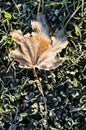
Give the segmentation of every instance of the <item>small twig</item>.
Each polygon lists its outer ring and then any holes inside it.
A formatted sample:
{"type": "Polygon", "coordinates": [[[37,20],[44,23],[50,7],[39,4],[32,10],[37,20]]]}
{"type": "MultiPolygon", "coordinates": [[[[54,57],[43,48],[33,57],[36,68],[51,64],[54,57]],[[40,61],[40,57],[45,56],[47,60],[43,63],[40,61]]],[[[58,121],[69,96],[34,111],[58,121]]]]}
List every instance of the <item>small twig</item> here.
{"type": "Polygon", "coordinates": [[[39,79],[35,68],[32,70],[34,71],[34,75],[36,78],[38,82],[39,83],[38,88],[41,93],[42,94],[45,106],[46,116],[45,114],[45,119],[47,122],[47,114],[48,112],[47,108],[46,99],[43,92],[42,85],[39,79]]]}

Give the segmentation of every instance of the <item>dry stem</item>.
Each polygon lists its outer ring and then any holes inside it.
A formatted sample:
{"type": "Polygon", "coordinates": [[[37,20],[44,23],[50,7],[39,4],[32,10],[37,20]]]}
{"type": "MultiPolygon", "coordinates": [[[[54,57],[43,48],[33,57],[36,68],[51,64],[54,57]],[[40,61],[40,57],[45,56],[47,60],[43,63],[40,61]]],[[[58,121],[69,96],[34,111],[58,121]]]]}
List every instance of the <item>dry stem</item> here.
{"type": "Polygon", "coordinates": [[[45,106],[45,112],[46,110],[45,118],[46,122],[47,120],[47,115],[48,111],[47,108],[46,99],[43,92],[42,85],[39,79],[35,68],[33,69],[34,73],[34,77],[35,76],[37,80],[39,85],[38,84],[38,88],[41,93],[42,94],[45,106]]]}

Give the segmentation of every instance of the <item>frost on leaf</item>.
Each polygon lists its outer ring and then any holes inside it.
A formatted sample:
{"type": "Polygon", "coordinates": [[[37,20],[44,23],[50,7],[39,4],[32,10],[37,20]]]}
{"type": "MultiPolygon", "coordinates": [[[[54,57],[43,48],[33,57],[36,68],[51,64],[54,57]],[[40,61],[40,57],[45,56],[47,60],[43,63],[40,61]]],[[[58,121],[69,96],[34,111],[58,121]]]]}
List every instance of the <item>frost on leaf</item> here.
{"type": "Polygon", "coordinates": [[[62,30],[60,30],[56,29],[53,36],[50,37],[49,33],[49,29],[47,24],[46,23],[45,16],[41,14],[38,14],[37,19],[36,21],[31,21],[32,29],[35,30],[31,33],[32,34],[28,33],[25,35],[19,30],[14,30],[9,34],[11,35],[13,40],[19,44],[19,47],[17,49],[13,50],[10,51],[10,52],[13,56],[15,60],[19,62],[19,66],[23,68],[29,68],[31,69],[36,68],[45,70],[49,70],[57,68],[60,64],[65,61],[65,57],[61,57],[57,58],[57,53],[61,52],[62,50],[63,49],[67,47],[68,42],[65,36],[64,35],[62,30]]]}

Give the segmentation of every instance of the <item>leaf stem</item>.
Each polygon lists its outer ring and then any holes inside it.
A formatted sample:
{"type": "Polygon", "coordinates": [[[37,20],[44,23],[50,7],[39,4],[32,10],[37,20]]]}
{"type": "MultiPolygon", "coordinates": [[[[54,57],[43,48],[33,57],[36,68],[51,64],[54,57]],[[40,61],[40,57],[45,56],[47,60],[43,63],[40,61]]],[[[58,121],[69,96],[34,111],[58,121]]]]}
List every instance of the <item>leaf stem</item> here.
{"type": "Polygon", "coordinates": [[[38,7],[37,14],[40,12],[41,0],[38,0],[38,7]]]}
{"type": "Polygon", "coordinates": [[[48,112],[47,108],[46,99],[43,92],[42,85],[39,79],[35,68],[33,68],[34,75],[36,78],[38,82],[38,88],[41,93],[42,94],[45,106],[45,112],[46,110],[45,117],[46,122],[47,120],[47,116],[48,112]]]}
{"type": "Polygon", "coordinates": [[[44,1],[45,0],[38,0],[38,6],[37,15],[40,11],[41,5],[42,7],[42,11],[41,11],[43,15],[43,13],[44,1]]]}

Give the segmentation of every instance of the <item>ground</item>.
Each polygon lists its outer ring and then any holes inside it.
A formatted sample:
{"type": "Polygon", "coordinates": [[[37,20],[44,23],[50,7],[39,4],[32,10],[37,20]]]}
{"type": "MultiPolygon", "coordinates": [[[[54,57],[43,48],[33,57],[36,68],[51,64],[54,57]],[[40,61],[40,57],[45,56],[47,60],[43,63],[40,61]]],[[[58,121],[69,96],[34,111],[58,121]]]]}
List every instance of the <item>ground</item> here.
{"type": "Polygon", "coordinates": [[[86,56],[86,4],[85,0],[42,0],[42,3],[40,0],[36,1],[30,0],[0,0],[0,130],[59,130],[86,130],[86,72],[86,68],[85,64],[86,56]],[[42,12],[45,14],[50,31],[51,35],[56,28],[63,29],[66,36],[69,42],[68,46],[58,55],[65,56],[67,60],[60,66],[56,69],[51,71],[37,70],[37,73],[42,85],[46,101],[48,111],[47,118],[47,123],[45,117],[46,113],[43,98],[38,88],[38,83],[36,78],[35,78],[32,70],[23,69],[19,68],[18,63],[14,61],[14,60],[9,54],[9,49],[15,49],[18,45],[14,42],[13,42],[10,36],[10,31],[13,29],[21,29],[24,34],[32,31],[31,26],[31,20],[36,19],[37,13],[42,12]]]}

